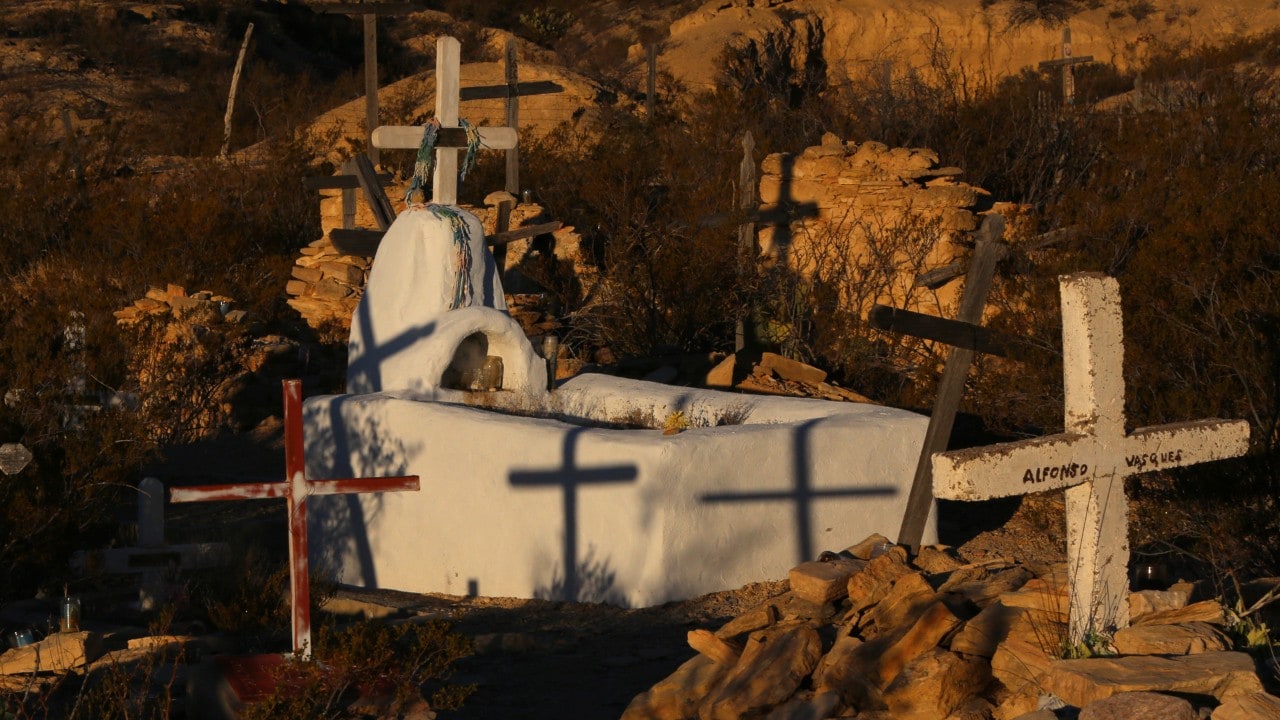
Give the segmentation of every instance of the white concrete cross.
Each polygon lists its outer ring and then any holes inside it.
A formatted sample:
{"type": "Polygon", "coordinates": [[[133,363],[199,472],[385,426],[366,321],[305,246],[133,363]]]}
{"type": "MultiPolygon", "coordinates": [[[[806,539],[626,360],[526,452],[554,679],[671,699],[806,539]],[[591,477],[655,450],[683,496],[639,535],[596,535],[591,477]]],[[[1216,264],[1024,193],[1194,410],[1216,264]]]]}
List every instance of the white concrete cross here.
{"type": "Polygon", "coordinates": [[[1067,513],[1070,639],[1077,644],[1089,633],[1128,626],[1128,560],[1127,507],[1123,479],[1129,475],[1190,465],[1243,455],[1248,449],[1249,427],[1247,421],[1204,420],[1125,431],[1122,326],[1119,286],[1115,279],[1090,272],[1060,277],[1063,330],[1065,432],[1058,435],[933,455],[934,496],[954,500],[979,500],[1065,488],[1067,513]]]}
{"type": "MultiPolygon", "coordinates": [[[[453,206],[457,200],[458,151],[466,146],[465,133],[459,125],[460,61],[460,42],[455,38],[444,36],[437,40],[436,73],[436,105],[435,116],[441,127],[436,146],[436,160],[433,178],[433,203],[453,206]]],[[[371,138],[374,146],[383,149],[418,149],[422,143],[424,126],[380,126],[373,131],[371,138]]],[[[478,127],[482,147],[494,150],[516,148],[517,132],[515,128],[503,127],[478,127]]]]}

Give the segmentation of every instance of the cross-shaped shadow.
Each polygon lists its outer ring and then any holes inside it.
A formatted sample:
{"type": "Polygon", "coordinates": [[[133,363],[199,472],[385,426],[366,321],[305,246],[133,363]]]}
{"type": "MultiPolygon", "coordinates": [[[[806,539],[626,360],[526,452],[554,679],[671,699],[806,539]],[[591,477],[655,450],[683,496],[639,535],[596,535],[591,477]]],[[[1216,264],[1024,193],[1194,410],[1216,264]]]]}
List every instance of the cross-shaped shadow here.
{"type": "Polygon", "coordinates": [[[619,465],[579,469],[576,456],[579,436],[588,429],[579,427],[569,430],[564,436],[563,463],[560,468],[543,471],[512,471],[508,477],[512,486],[539,487],[559,486],[564,490],[562,495],[564,524],[562,564],[564,575],[561,587],[552,586],[550,590],[555,599],[600,601],[606,598],[611,580],[608,576],[607,560],[593,560],[590,555],[579,562],[578,539],[578,488],[583,485],[634,482],[639,475],[636,465],[619,465]],[[583,580],[589,581],[592,598],[580,597],[586,587],[583,580]]]}
{"type": "MultiPolygon", "coordinates": [[[[736,493],[710,493],[700,496],[701,502],[718,503],[790,501],[795,505],[795,525],[798,553],[797,562],[803,562],[817,558],[813,546],[813,524],[814,504],[823,499],[871,496],[884,496],[896,494],[897,489],[888,485],[842,488],[814,488],[810,468],[809,436],[813,427],[821,419],[812,419],[798,426],[793,430],[792,488],[783,490],[736,493]]],[[[896,523],[895,519],[887,518],[886,523],[896,523]]]]}

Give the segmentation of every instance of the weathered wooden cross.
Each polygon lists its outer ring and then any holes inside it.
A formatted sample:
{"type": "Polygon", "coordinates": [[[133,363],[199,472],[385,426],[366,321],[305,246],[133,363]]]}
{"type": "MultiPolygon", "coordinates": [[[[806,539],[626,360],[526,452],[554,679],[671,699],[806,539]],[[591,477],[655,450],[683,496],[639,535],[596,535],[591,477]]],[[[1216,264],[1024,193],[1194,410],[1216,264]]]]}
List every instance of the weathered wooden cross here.
{"type": "Polygon", "coordinates": [[[1063,58],[1039,62],[1039,67],[1043,70],[1050,70],[1056,67],[1060,67],[1062,71],[1063,95],[1063,106],[1074,104],[1074,65],[1093,62],[1093,56],[1072,57],[1072,43],[1070,27],[1063,29],[1062,41],[1063,58]]]}
{"type": "Polygon", "coordinates": [[[1091,633],[1128,626],[1128,529],[1124,477],[1243,455],[1248,449],[1249,427],[1247,421],[1204,420],[1125,431],[1122,322],[1118,282],[1113,278],[1087,272],[1060,277],[1063,319],[1064,434],[933,455],[934,495],[955,500],[979,500],[1059,489],[1066,489],[1070,638],[1075,644],[1091,633]]]}
{"type": "Polygon", "coordinates": [[[292,634],[293,652],[308,660],[312,651],[311,642],[309,566],[306,508],[307,496],[377,492],[419,490],[418,476],[407,476],[307,481],[305,474],[305,455],[301,406],[301,383],[297,380],[283,381],[286,476],[285,482],[250,483],[171,488],[170,497],[173,502],[193,502],[285,498],[287,502],[290,565],[292,634]]]}
{"type": "Polygon", "coordinates": [[[898,535],[898,544],[916,547],[921,543],[933,501],[931,490],[931,456],[947,448],[974,353],[997,350],[985,330],[979,326],[999,260],[1007,253],[1007,246],[1000,241],[1004,231],[1004,217],[989,214],[979,229],[973,260],[966,278],[964,292],[956,319],[928,318],[920,314],[877,305],[869,315],[869,322],[875,327],[942,341],[952,346],[940,383],[898,535]],[[913,320],[917,326],[928,321],[923,328],[912,327],[913,320]]]}
{"type": "Polygon", "coordinates": [[[137,547],[107,548],[100,553],[76,553],[71,564],[82,567],[98,562],[105,573],[140,575],[139,609],[145,612],[157,609],[168,594],[165,577],[167,571],[211,568],[226,565],[230,560],[230,548],[225,542],[196,543],[173,545],[165,544],[164,485],[160,480],[149,476],[141,481],[138,488],[138,508],[137,547]]]}
{"type": "MultiPolygon", "coordinates": [[[[432,202],[445,205],[453,205],[457,203],[458,151],[467,146],[466,132],[459,124],[460,80],[460,43],[455,38],[444,36],[437,41],[436,72],[436,103],[435,118],[440,124],[436,149],[432,202]]],[[[425,129],[421,126],[380,126],[372,132],[372,145],[384,149],[418,149],[421,145],[425,129]]],[[[513,127],[478,127],[482,147],[489,149],[509,149],[517,146],[517,130],[513,127]]]]}

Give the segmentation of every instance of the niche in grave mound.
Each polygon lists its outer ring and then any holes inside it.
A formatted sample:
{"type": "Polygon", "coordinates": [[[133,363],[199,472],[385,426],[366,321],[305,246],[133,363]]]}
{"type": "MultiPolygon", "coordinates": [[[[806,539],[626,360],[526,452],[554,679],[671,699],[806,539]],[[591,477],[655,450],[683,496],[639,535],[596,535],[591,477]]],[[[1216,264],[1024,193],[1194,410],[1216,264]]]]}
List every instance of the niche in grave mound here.
{"type": "Polygon", "coordinates": [[[369,275],[368,284],[353,317],[349,342],[348,391],[356,395],[388,391],[429,395],[440,389],[540,389],[545,387],[545,368],[517,323],[507,314],[503,290],[492,255],[485,246],[483,228],[476,216],[455,206],[415,205],[399,215],[382,240],[369,275]]]}

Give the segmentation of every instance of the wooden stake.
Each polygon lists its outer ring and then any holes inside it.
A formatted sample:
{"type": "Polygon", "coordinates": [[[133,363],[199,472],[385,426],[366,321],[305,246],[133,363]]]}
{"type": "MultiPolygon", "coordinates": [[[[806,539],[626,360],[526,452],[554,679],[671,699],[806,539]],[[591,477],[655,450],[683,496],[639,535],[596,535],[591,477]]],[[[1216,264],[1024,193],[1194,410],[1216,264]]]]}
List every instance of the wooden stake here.
{"type": "Polygon", "coordinates": [[[254,26],[253,23],[249,23],[246,31],[234,70],[228,97],[226,114],[224,120],[224,139],[219,156],[225,158],[228,154],[231,137],[233,111],[243,64],[254,26]]]}
{"type": "Polygon", "coordinates": [[[379,125],[379,109],[377,59],[377,43],[376,14],[366,13],[363,18],[364,62],[366,128],[366,153],[374,167],[380,163],[380,152],[372,141],[372,133],[379,125]]]}

